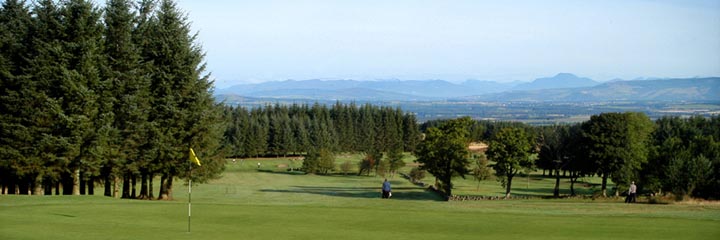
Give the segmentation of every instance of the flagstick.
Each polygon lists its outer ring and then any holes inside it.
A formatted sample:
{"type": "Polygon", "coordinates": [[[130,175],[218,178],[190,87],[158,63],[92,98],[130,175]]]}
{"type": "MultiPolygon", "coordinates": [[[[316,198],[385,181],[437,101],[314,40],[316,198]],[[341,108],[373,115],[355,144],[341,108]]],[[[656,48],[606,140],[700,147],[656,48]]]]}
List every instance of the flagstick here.
{"type": "Polygon", "coordinates": [[[192,232],[191,231],[191,195],[192,177],[192,162],[189,162],[189,166],[190,174],[188,182],[189,182],[188,185],[188,233],[192,232]]]}

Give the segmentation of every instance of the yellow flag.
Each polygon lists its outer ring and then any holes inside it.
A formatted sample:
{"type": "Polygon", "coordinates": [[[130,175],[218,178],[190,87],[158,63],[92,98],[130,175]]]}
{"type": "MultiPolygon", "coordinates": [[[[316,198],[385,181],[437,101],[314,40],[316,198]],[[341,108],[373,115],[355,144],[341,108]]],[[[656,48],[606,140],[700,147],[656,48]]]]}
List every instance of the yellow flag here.
{"type": "Polygon", "coordinates": [[[190,148],[190,153],[189,157],[191,162],[193,162],[199,166],[201,166],[201,164],[199,160],[195,154],[192,148],[190,148]]]}

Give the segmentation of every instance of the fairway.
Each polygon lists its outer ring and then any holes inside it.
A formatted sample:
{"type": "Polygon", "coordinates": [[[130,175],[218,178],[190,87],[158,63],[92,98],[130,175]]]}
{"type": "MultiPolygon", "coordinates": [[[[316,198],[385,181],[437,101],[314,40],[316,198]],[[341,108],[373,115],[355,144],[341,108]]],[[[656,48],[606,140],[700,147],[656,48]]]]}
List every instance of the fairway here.
{"type": "MultiPolygon", "coordinates": [[[[180,184],[174,186],[175,201],[150,201],[115,199],[99,196],[0,196],[0,239],[288,239],[576,239],[718,239],[720,235],[720,204],[670,204],[666,205],[624,204],[621,199],[615,200],[568,199],[552,200],[535,199],[462,202],[443,202],[435,195],[397,176],[391,179],[394,199],[380,199],[379,188],[383,178],[374,176],[336,175],[331,176],[297,175],[278,170],[277,166],[288,164],[288,160],[264,160],[259,171],[253,161],[248,160],[229,164],[222,178],[193,187],[192,232],[187,233],[187,188],[180,184]]],[[[476,184],[461,181],[464,193],[475,191],[476,184]]],[[[489,181],[481,183],[481,188],[489,188],[498,182],[489,181]]],[[[528,181],[528,193],[536,186],[531,177],[528,181]]]]}

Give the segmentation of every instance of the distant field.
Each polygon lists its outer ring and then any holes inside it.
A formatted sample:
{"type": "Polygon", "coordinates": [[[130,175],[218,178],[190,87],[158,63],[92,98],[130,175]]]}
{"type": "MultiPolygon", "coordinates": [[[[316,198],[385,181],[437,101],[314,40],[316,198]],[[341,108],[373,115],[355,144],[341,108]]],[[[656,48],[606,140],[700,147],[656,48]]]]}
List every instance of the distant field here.
{"type": "MultiPolygon", "coordinates": [[[[121,200],[98,196],[0,196],[0,239],[304,239],[716,239],[720,238],[720,203],[655,205],[645,204],[624,204],[621,199],[598,200],[576,199],[544,200],[540,199],[461,202],[444,202],[437,196],[398,177],[392,178],[393,200],[380,199],[379,187],[383,178],[378,176],[335,175],[331,176],[297,175],[284,171],[281,166],[290,160],[249,159],[230,163],[222,178],[193,187],[193,202],[192,233],[187,233],[187,188],[178,182],[174,190],[176,199],[172,201],[121,200]],[[260,172],[257,168],[257,161],[261,163],[260,172]]],[[[513,191],[522,194],[551,195],[546,190],[552,187],[552,180],[530,175],[529,183],[519,178],[513,191]]],[[[470,180],[458,180],[456,191],[463,194],[477,194],[491,195],[503,191],[495,180],[482,182],[478,191],[477,183],[470,180]]],[[[354,156],[348,155],[346,160],[353,161],[354,156]]]]}

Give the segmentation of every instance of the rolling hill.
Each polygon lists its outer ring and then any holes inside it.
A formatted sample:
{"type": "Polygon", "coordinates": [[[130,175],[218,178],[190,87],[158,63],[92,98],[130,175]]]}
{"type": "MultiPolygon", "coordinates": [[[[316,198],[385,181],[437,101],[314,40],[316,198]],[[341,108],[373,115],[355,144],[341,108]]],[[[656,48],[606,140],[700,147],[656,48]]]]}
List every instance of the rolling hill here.
{"type": "Polygon", "coordinates": [[[502,83],[490,81],[469,80],[462,83],[456,83],[440,80],[415,80],[403,81],[397,80],[375,81],[341,80],[292,80],[239,85],[224,89],[218,89],[215,93],[218,100],[241,97],[253,99],[296,100],[306,100],[376,101],[426,101],[449,100],[474,101],[608,101],[629,100],[652,101],[720,101],[720,77],[651,80],[615,81],[600,83],[587,78],[578,77],[572,74],[562,73],[550,78],[539,78],[529,83],[502,83]]]}
{"type": "Polygon", "coordinates": [[[546,89],[539,90],[511,91],[500,93],[480,95],[471,97],[461,98],[467,100],[490,101],[604,101],[720,101],[720,77],[707,78],[677,79],[655,80],[617,81],[604,83],[593,87],[546,89]]]}

